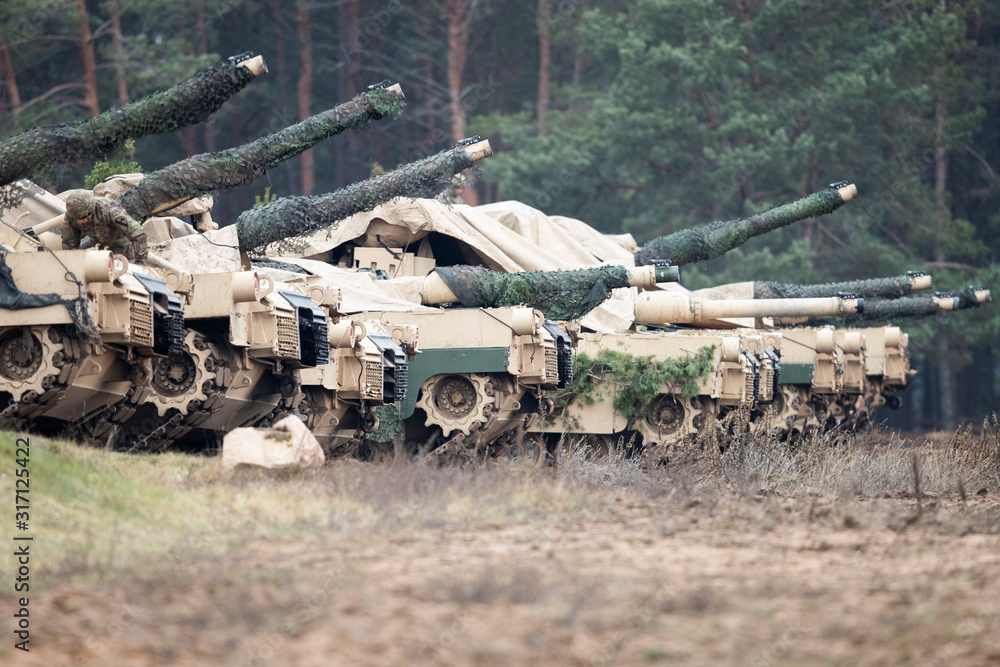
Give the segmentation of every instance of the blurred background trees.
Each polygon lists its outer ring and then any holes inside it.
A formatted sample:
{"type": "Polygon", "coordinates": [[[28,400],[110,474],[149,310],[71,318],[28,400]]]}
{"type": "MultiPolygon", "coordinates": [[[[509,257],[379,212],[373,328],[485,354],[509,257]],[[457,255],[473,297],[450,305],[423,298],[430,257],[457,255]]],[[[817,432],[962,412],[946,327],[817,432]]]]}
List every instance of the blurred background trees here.
{"type": "MultiPolygon", "coordinates": [[[[267,181],[219,196],[215,217],[224,224],[249,207],[267,186],[277,196],[330,190],[447,147],[470,133],[490,138],[499,155],[483,164],[483,180],[463,195],[469,203],[517,198],[548,213],[575,216],[607,232],[630,232],[640,241],[691,225],[748,214],[847,178],[857,183],[863,197],[827,219],[813,220],[757,240],[721,259],[685,271],[685,283],[693,287],[753,279],[807,282],[895,274],[907,269],[928,269],[941,290],[980,282],[1000,293],[1000,5],[979,0],[847,0],[833,4],[795,0],[632,0],[330,0],[5,0],[0,7],[0,136],[37,125],[79,119],[172,84],[226,56],[250,50],[265,56],[271,72],[224,107],[208,125],[136,141],[135,159],[151,170],[193,154],[238,145],[332,106],[385,78],[402,83],[409,109],[391,128],[337,137],[270,173],[267,181]]],[[[909,326],[920,372],[893,424],[910,428],[952,427],[962,419],[978,420],[1000,404],[1000,314],[995,306],[909,326]]],[[[89,169],[51,175],[50,188],[80,187],[89,169]]]]}

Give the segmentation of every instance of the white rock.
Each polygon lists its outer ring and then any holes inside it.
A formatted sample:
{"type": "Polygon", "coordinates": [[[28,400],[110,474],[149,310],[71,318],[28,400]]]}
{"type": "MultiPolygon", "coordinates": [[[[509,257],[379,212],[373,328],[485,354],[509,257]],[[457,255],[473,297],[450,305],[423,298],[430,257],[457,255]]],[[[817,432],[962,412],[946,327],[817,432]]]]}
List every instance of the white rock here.
{"type": "Polygon", "coordinates": [[[325,461],[325,456],[321,446],[302,421],[296,415],[289,415],[276,423],[270,428],[236,428],[226,434],[223,441],[222,464],[224,468],[230,469],[242,464],[274,469],[321,466],[325,461]]]}

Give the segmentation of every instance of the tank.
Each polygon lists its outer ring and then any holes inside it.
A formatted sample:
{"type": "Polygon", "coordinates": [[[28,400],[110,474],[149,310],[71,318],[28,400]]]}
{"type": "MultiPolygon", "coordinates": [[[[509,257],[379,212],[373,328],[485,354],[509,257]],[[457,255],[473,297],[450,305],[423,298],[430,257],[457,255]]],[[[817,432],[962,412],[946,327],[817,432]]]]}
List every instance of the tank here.
{"type": "MultiPolygon", "coordinates": [[[[247,265],[237,226],[201,235],[192,233],[159,245],[144,266],[102,249],[62,250],[57,235],[27,231],[58,217],[61,202],[26,181],[19,182],[26,197],[8,213],[16,224],[0,226],[0,277],[5,287],[0,307],[0,392],[7,397],[0,426],[70,434],[95,445],[140,451],[156,451],[168,447],[199,449],[217,447],[223,434],[236,426],[266,425],[292,412],[301,416],[331,452],[363,455],[364,436],[379,429],[378,407],[404,404],[409,363],[419,355],[417,327],[344,315],[338,284],[294,273],[278,280],[247,265]]],[[[173,165],[148,176],[123,193],[119,200],[148,207],[132,211],[140,217],[175,206],[183,199],[251,180],[266,168],[303,150],[302,145],[398,112],[402,94],[393,87],[374,89],[335,109],[249,145],[173,165]],[[210,167],[222,158],[231,169],[223,173],[210,167]]],[[[488,142],[474,141],[325,196],[308,199],[310,210],[324,214],[314,225],[336,223],[338,211],[358,211],[398,196],[433,194],[461,169],[490,154],[488,142]]],[[[247,216],[258,223],[268,217],[247,216]]]]}
{"type": "Polygon", "coordinates": [[[548,409],[542,391],[567,386],[572,380],[572,343],[569,334],[554,322],[545,321],[540,311],[526,307],[505,308],[470,308],[367,312],[362,317],[378,320],[392,326],[407,325],[416,327],[420,333],[420,351],[409,367],[409,387],[398,413],[413,454],[429,455],[439,460],[488,454],[510,456],[512,447],[516,450],[532,420],[548,409]]]}
{"type": "MultiPolygon", "coordinates": [[[[754,216],[667,235],[639,248],[626,237],[608,237],[575,220],[522,221],[523,206],[473,208],[408,198],[433,196],[447,187],[452,176],[491,154],[489,143],[474,137],[436,155],[324,195],[281,198],[240,215],[234,226],[161,239],[142,266],[100,249],[62,251],[58,236],[38,229],[58,218],[60,204],[22,184],[33,205],[5,214],[18,216],[0,229],[0,278],[5,287],[0,305],[0,391],[9,396],[0,425],[70,433],[97,445],[151,451],[174,447],[211,450],[231,427],[269,424],[289,413],[301,416],[331,455],[377,460],[394,448],[440,461],[487,457],[544,459],[561,433],[573,431],[611,440],[629,431],[653,454],[687,443],[707,424],[734,410],[782,415],[776,428],[789,433],[852,417],[844,404],[876,404],[909,378],[904,336],[873,326],[860,333],[823,328],[776,330],[763,327],[799,319],[863,317],[884,300],[930,286],[924,275],[812,287],[764,283],[746,299],[708,299],[677,286],[677,265],[714,257],[753,237],[803,218],[832,212],[857,194],[847,182],[754,216]],[[796,357],[796,345],[813,352],[796,357]]],[[[133,215],[153,225],[186,200],[253,180],[269,168],[334,133],[398,115],[403,101],[399,89],[377,87],[330,111],[246,146],[192,158],[129,183],[114,193],[133,215]]],[[[986,301],[987,291],[930,297],[937,310],[986,301]]]]}
{"type": "Polygon", "coordinates": [[[552,413],[535,420],[528,429],[529,434],[576,434],[589,436],[598,449],[609,451],[628,441],[643,447],[649,456],[666,456],[671,448],[690,442],[710,419],[717,419],[738,408],[759,409],[773,401],[776,364],[782,345],[780,335],[744,335],[737,331],[678,331],[663,332],[581,333],[577,341],[576,382],[562,391],[550,392],[547,397],[554,405],[552,413]]]}

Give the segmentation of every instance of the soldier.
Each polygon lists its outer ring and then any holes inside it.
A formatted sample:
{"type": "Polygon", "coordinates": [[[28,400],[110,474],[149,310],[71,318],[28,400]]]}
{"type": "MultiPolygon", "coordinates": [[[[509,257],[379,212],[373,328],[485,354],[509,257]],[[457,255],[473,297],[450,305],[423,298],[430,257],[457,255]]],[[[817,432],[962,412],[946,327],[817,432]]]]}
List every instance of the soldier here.
{"type": "Polygon", "coordinates": [[[83,235],[90,236],[98,243],[116,253],[125,255],[130,261],[141,261],[146,259],[148,251],[146,235],[141,226],[115,201],[102,197],[96,197],[85,191],[78,191],[69,195],[66,201],[66,210],[62,227],[62,243],[64,249],[78,249],[83,235]]]}

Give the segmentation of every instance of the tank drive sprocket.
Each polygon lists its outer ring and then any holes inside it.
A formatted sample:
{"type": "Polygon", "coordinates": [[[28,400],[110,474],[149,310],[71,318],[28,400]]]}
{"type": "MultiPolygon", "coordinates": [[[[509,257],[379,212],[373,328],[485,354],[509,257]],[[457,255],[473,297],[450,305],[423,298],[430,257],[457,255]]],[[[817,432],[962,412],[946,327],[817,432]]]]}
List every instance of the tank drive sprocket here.
{"type": "Polygon", "coordinates": [[[25,393],[32,392],[41,395],[53,380],[47,378],[60,375],[59,359],[63,352],[60,334],[51,326],[14,327],[0,334],[0,387],[12,394],[15,402],[21,401],[25,393]]]}
{"type": "Polygon", "coordinates": [[[421,389],[421,396],[416,405],[424,410],[427,415],[425,426],[439,426],[446,437],[456,430],[468,435],[484,425],[495,410],[495,404],[498,396],[491,384],[489,377],[484,374],[458,374],[438,375],[426,380],[421,389]]]}

